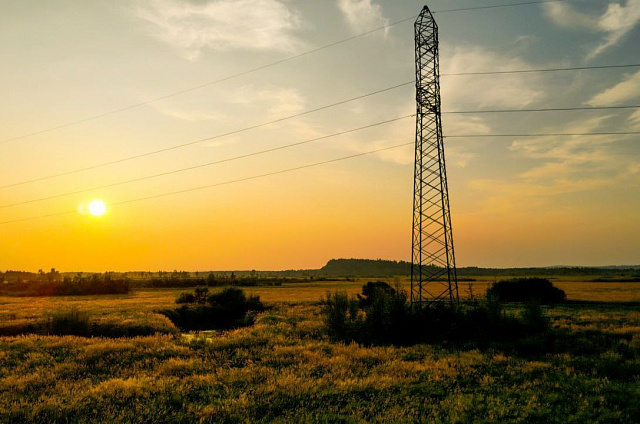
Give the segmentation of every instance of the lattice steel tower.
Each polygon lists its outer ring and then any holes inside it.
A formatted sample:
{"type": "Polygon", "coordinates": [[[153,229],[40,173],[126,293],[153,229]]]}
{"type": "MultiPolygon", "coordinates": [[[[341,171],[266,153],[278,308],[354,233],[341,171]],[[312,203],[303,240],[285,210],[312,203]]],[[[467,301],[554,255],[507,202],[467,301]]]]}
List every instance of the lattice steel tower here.
{"type": "Polygon", "coordinates": [[[417,112],[415,148],[413,223],[412,248],[411,303],[420,307],[431,302],[445,300],[453,303],[459,299],[448,191],[441,120],[441,105],[439,75],[438,29],[432,14],[426,5],[415,22],[416,90],[417,112]]]}

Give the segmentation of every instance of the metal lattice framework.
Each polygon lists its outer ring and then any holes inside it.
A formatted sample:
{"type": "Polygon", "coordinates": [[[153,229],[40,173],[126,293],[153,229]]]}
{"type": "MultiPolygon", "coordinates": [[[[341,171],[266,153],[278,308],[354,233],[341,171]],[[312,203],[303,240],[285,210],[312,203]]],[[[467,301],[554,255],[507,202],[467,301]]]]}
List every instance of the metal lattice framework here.
{"type": "Polygon", "coordinates": [[[453,302],[459,299],[449,202],[441,118],[441,103],[439,77],[438,28],[430,10],[425,6],[415,22],[416,88],[417,109],[415,151],[413,222],[412,249],[411,303],[420,307],[431,302],[446,300],[453,302]]]}

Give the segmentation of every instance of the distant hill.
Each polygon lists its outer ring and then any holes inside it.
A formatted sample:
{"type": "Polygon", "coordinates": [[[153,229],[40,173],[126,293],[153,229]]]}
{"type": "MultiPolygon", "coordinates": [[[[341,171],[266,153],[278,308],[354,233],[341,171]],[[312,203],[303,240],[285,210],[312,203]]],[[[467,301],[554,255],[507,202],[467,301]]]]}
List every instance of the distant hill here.
{"type": "Polygon", "coordinates": [[[320,269],[316,271],[316,275],[329,277],[346,276],[371,277],[394,276],[399,276],[410,275],[411,271],[411,265],[409,262],[401,261],[361,259],[331,259],[320,269]]]}
{"type": "MultiPolygon", "coordinates": [[[[313,278],[361,277],[365,278],[405,276],[409,276],[411,272],[411,263],[404,261],[400,261],[377,259],[355,259],[331,259],[321,269],[305,269],[274,271],[238,270],[190,272],[184,271],[162,272],[151,272],[145,271],[113,273],[109,272],[112,278],[128,278],[134,280],[140,280],[156,278],[161,279],[183,280],[206,278],[211,272],[218,278],[302,278],[306,279],[313,278]]],[[[523,277],[580,276],[593,276],[595,281],[609,281],[611,277],[620,278],[630,278],[632,282],[640,279],[640,265],[622,265],[618,266],[586,267],[564,266],[517,268],[495,268],[463,267],[457,269],[459,278],[474,277],[523,277]]],[[[4,272],[0,271],[0,284],[18,281],[26,282],[46,277],[49,273],[42,274],[22,271],[8,270],[4,272]]],[[[56,270],[56,280],[65,277],[70,279],[89,276],[94,273],[68,272],[58,274],[56,270]]]]}
{"type": "MultiPolygon", "coordinates": [[[[591,275],[598,276],[617,275],[623,272],[637,274],[640,269],[636,264],[628,266],[586,267],[564,266],[556,267],[500,268],[461,267],[457,269],[459,277],[472,276],[550,276],[573,275],[591,275]]],[[[330,259],[324,267],[316,271],[311,271],[312,275],[316,275],[320,277],[344,277],[348,276],[367,277],[409,276],[411,272],[411,263],[404,261],[361,259],[330,259]]]]}

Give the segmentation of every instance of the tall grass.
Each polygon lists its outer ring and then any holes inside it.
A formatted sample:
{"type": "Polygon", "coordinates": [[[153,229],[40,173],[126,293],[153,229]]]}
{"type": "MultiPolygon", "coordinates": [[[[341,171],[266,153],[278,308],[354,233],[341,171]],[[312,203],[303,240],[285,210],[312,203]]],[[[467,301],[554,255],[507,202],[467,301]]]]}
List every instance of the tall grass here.
{"type": "Polygon", "coordinates": [[[92,320],[90,315],[87,311],[82,311],[75,307],[72,307],[68,309],[60,309],[53,312],[47,317],[45,324],[45,329],[46,333],[56,335],[72,335],[85,336],[90,334],[92,320]]]}
{"type": "MultiPolygon", "coordinates": [[[[324,334],[320,304],[278,305],[257,317],[255,326],[206,337],[178,338],[160,335],[130,339],[85,338],[66,336],[29,336],[0,338],[0,423],[86,422],[349,422],[538,422],[545,423],[588,422],[628,423],[640,422],[640,395],[637,389],[640,367],[638,312],[633,307],[617,308],[570,306],[554,308],[557,323],[572,337],[556,340],[554,349],[530,355],[496,344],[483,349],[454,346],[420,344],[409,346],[365,346],[354,343],[336,343],[324,334]],[[596,331],[604,323],[610,332],[596,331]],[[571,327],[586,323],[580,330],[571,327]]],[[[499,313],[521,312],[522,306],[508,306],[499,313]]]]}
{"type": "Polygon", "coordinates": [[[399,287],[394,288],[383,282],[369,282],[363,288],[360,296],[349,298],[345,292],[328,293],[323,302],[323,317],[328,334],[336,340],[355,341],[367,344],[384,344],[389,343],[402,345],[425,342],[453,342],[457,343],[474,342],[486,343],[492,341],[525,338],[548,329],[549,323],[539,306],[534,303],[528,304],[523,314],[519,316],[505,313],[501,303],[494,297],[488,297],[484,301],[467,304],[450,304],[442,302],[435,302],[420,309],[414,308],[409,304],[406,292],[399,287]]]}

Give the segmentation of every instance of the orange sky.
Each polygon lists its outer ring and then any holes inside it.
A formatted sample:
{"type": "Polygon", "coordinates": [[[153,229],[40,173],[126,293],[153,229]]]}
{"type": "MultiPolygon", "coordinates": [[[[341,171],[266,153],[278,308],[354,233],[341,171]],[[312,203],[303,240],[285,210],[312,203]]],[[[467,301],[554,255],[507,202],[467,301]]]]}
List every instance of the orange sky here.
{"type": "MultiPolygon", "coordinates": [[[[197,2],[170,0],[94,3],[67,0],[58,2],[13,2],[4,6],[0,22],[0,53],[11,58],[0,72],[0,269],[82,271],[265,269],[319,268],[332,257],[410,259],[414,148],[410,145],[356,158],[232,184],[228,182],[412,142],[415,135],[413,118],[277,151],[136,182],[129,181],[227,159],[402,117],[414,112],[414,89],[409,85],[278,123],[225,136],[219,135],[282,118],[411,81],[414,77],[412,25],[410,21],[271,67],[214,84],[209,83],[418,14],[421,5],[411,1],[344,0],[325,2],[246,1],[216,0],[197,2]],[[102,198],[108,211],[102,218],[76,212],[79,204],[102,198]],[[223,183],[216,187],[131,203],[126,201],[223,183]],[[185,90],[182,94],[155,101],[148,101],[185,90]]],[[[458,265],[487,267],[640,264],[640,139],[633,135],[601,136],[449,138],[445,139],[455,245],[458,265]]],[[[587,66],[638,62],[639,15],[635,3],[585,2],[583,9],[550,4],[435,15],[440,26],[441,73],[587,66]]],[[[442,77],[443,111],[634,105],[640,98],[640,72],[635,68],[594,71],[442,77]]],[[[444,136],[467,135],[640,131],[640,111],[631,109],[544,113],[444,114],[444,136]]],[[[452,7],[447,0],[432,1],[429,5],[435,11],[452,7]]]]}

